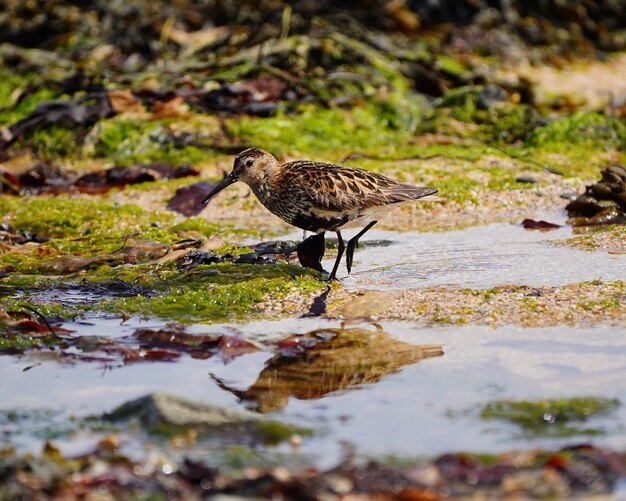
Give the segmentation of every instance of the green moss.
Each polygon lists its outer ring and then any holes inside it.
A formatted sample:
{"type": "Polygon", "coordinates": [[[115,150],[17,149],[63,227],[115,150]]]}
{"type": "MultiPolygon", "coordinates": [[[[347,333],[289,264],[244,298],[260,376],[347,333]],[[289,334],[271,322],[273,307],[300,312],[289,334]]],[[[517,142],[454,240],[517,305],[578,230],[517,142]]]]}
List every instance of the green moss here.
{"type": "Polygon", "coordinates": [[[481,96],[484,90],[484,86],[466,86],[453,89],[449,91],[435,102],[435,110],[426,116],[425,120],[420,127],[421,132],[430,132],[445,133],[487,142],[495,141],[508,144],[527,139],[538,123],[539,119],[537,112],[530,106],[523,104],[514,104],[507,101],[498,102],[488,105],[482,103],[481,96]],[[461,127],[454,124],[455,120],[467,125],[461,127]]]}
{"type": "MultiPolygon", "coordinates": [[[[209,237],[224,232],[224,226],[212,224],[206,220],[198,217],[190,217],[179,223],[172,226],[171,229],[176,232],[196,232],[206,237],[209,237]]],[[[227,226],[229,234],[236,235],[257,235],[260,233],[253,228],[249,230],[227,226]]]]}
{"type": "Polygon", "coordinates": [[[452,76],[466,78],[470,76],[470,69],[460,61],[455,58],[443,55],[438,55],[436,59],[436,66],[439,70],[452,76]]]}
{"type": "MultiPolygon", "coordinates": [[[[230,227],[213,225],[197,218],[192,218],[177,224],[172,213],[145,210],[133,204],[117,204],[104,200],[92,198],[48,197],[32,197],[18,198],[5,195],[0,197],[0,221],[7,223],[17,232],[30,232],[42,237],[51,238],[48,242],[17,252],[0,253],[0,267],[13,266],[25,273],[45,272],[50,269],[46,263],[63,256],[89,258],[97,256],[108,256],[115,260],[123,260],[124,256],[120,253],[126,246],[129,239],[160,244],[172,244],[181,240],[180,232],[194,230],[207,237],[213,235],[228,237],[251,233],[230,227]]],[[[150,259],[150,245],[146,244],[144,251],[139,250],[138,261],[145,255],[145,260],[150,259]]],[[[96,260],[93,265],[99,265],[96,260]]]]}
{"type": "Polygon", "coordinates": [[[246,142],[268,150],[278,155],[301,153],[317,153],[343,151],[381,146],[398,140],[404,135],[393,127],[385,111],[370,104],[347,111],[337,108],[321,108],[310,105],[300,106],[297,117],[281,114],[270,118],[242,117],[230,120],[228,124],[232,132],[246,142]]]}
{"type": "Polygon", "coordinates": [[[622,120],[612,117],[607,117],[598,113],[584,112],[577,112],[570,116],[559,118],[542,127],[537,128],[531,135],[528,141],[528,145],[549,150],[565,150],[572,145],[577,145],[589,148],[599,148],[622,149],[626,147],[626,126],[622,120]]]}
{"type": "Polygon", "coordinates": [[[489,110],[488,123],[482,128],[487,136],[504,143],[511,143],[526,140],[535,128],[538,122],[538,118],[537,114],[533,108],[527,105],[517,105],[509,103],[504,103],[489,110]]]}
{"type": "Polygon", "coordinates": [[[478,101],[480,93],[484,88],[481,86],[465,86],[449,90],[435,102],[436,107],[440,109],[450,109],[452,116],[456,119],[465,122],[472,122],[476,120],[484,121],[486,118],[486,110],[480,110],[478,107],[478,101]]]}
{"type": "Polygon", "coordinates": [[[262,421],[258,424],[258,428],[265,442],[269,444],[278,444],[289,439],[294,435],[307,436],[313,436],[313,430],[309,428],[305,428],[298,426],[273,420],[268,420],[266,421],[262,421]]]}
{"type": "Polygon", "coordinates": [[[2,220],[20,232],[31,232],[43,237],[56,238],[86,236],[96,233],[102,235],[110,233],[137,230],[147,230],[152,223],[172,220],[172,215],[145,211],[139,207],[131,204],[119,205],[96,199],[80,197],[76,198],[62,197],[31,197],[21,198],[2,196],[0,200],[0,211],[3,215],[2,220]]]}
{"type": "Polygon", "coordinates": [[[109,311],[158,317],[183,322],[203,321],[207,322],[240,318],[253,314],[256,306],[268,296],[279,298],[290,292],[298,291],[303,294],[321,289],[324,285],[316,272],[292,265],[269,265],[217,264],[219,265],[200,266],[191,272],[183,273],[176,271],[153,272],[142,276],[138,281],[144,286],[159,291],[158,296],[150,297],[139,295],[132,298],[122,298],[102,303],[97,307],[109,311]]]}
{"type": "Polygon", "coordinates": [[[98,139],[93,152],[93,156],[105,158],[117,165],[126,165],[135,163],[168,162],[178,165],[185,163],[195,164],[204,160],[208,155],[207,150],[194,146],[177,147],[166,139],[168,133],[167,128],[174,120],[143,121],[131,120],[124,117],[119,117],[99,122],[98,139]]]}
{"type": "Polygon", "coordinates": [[[570,436],[579,434],[594,435],[603,433],[603,429],[575,426],[571,423],[581,423],[593,417],[606,415],[616,410],[620,403],[617,399],[611,399],[599,397],[579,397],[564,399],[548,399],[536,401],[522,401],[502,400],[491,402],[484,406],[480,415],[482,419],[495,419],[508,421],[521,426],[527,434],[553,436],[570,436]]]}
{"type": "Polygon", "coordinates": [[[234,473],[240,477],[242,469],[248,467],[266,469],[268,468],[288,465],[292,468],[298,468],[305,469],[310,467],[311,462],[311,458],[297,452],[282,452],[273,448],[254,445],[237,444],[228,446],[223,445],[218,448],[212,449],[209,454],[205,454],[206,460],[208,464],[219,468],[221,472],[230,473],[234,473]]]}
{"type": "Polygon", "coordinates": [[[38,157],[46,159],[52,159],[70,156],[75,157],[80,155],[82,147],[78,138],[84,131],[79,127],[71,129],[56,125],[36,129],[26,134],[25,137],[17,142],[15,147],[18,149],[28,146],[38,157]]]}
{"type": "MultiPolygon", "coordinates": [[[[24,299],[24,293],[21,297],[15,298],[4,298],[0,305],[0,311],[9,312],[9,316],[15,312],[22,312],[28,314],[37,321],[41,321],[38,316],[33,316],[33,309],[47,318],[60,319],[71,319],[79,312],[85,311],[85,308],[78,304],[74,304],[70,306],[52,302],[45,303],[39,302],[35,303],[24,299]]],[[[23,286],[16,286],[16,282],[12,279],[20,277],[14,274],[8,281],[8,289],[15,291],[23,292],[26,290],[38,291],[36,290],[44,290],[50,286],[51,282],[48,280],[43,280],[39,279],[26,288],[23,286]]]]}
{"type": "Polygon", "coordinates": [[[183,322],[210,322],[244,318],[256,314],[257,305],[269,297],[280,298],[289,293],[307,294],[325,287],[317,272],[294,265],[265,265],[219,264],[200,266],[190,271],[181,271],[170,263],[161,266],[141,265],[121,267],[100,266],[81,276],[80,282],[71,275],[66,278],[56,276],[24,280],[23,275],[11,274],[3,279],[4,292],[8,293],[0,303],[5,310],[19,310],[22,304],[35,304],[40,313],[62,318],[71,318],[86,311],[139,315],[183,322]],[[75,294],[71,305],[65,306],[46,300],[60,285],[65,290],[86,291],[82,301],[76,300],[81,294],[75,294]],[[146,291],[131,297],[116,297],[121,283],[126,285],[124,289],[146,291]],[[7,295],[20,296],[12,298],[7,295]]]}
{"type": "Polygon", "coordinates": [[[9,334],[5,333],[0,334],[0,351],[9,350],[25,350],[29,348],[38,346],[51,345],[59,341],[47,335],[35,336],[31,334],[23,334],[17,333],[9,334]]]}
{"type": "Polygon", "coordinates": [[[29,94],[16,105],[12,101],[13,96],[16,91],[27,88],[32,85],[36,85],[39,81],[41,77],[32,74],[20,75],[6,68],[0,68],[0,127],[6,127],[22,119],[35,108],[37,104],[43,101],[49,100],[55,97],[55,92],[49,89],[41,88],[29,94]]]}
{"type": "Polygon", "coordinates": [[[595,301],[585,301],[577,304],[579,305],[577,306],[587,311],[606,312],[612,310],[621,308],[623,301],[620,297],[608,297],[603,299],[595,301]]]}
{"type": "Polygon", "coordinates": [[[97,199],[77,198],[55,198],[51,197],[21,198],[2,196],[0,200],[0,211],[3,215],[0,220],[7,223],[18,232],[30,232],[42,237],[51,238],[51,240],[41,245],[31,254],[5,254],[0,256],[0,263],[16,265],[18,261],[25,263],[31,259],[38,262],[60,254],[80,254],[84,257],[113,251],[122,248],[127,238],[133,235],[156,242],[170,243],[179,238],[167,229],[172,225],[174,219],[172,214],[144,210],[132,204],[119,205],[97,199]]]}
{"type": "Polygon", "coordinates": [[[619,242],[626,234],[626,228],[622,225],[608,225],[610,226],[600,227],[590,231],[586,231],[583,235],[571,238],[557,243],[559,245],[567,245],[588,250],[594,250],[598,248],[599,244],[596,238],[602,235],[607,235],[616,242],[619,242]]]}

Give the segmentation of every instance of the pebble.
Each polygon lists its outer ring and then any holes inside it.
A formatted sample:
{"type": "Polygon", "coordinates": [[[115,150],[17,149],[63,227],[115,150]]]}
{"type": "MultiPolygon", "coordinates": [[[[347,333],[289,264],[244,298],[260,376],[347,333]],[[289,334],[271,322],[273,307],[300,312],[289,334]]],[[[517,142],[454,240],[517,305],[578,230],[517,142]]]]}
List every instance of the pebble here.
{"type": "Polygon", "coordinates": [[[533,176],[527,175],[524,175],[517,177],[515,181],[519,183],[522,183],[533,184],[537,183],[537,179],[533,176]]]}

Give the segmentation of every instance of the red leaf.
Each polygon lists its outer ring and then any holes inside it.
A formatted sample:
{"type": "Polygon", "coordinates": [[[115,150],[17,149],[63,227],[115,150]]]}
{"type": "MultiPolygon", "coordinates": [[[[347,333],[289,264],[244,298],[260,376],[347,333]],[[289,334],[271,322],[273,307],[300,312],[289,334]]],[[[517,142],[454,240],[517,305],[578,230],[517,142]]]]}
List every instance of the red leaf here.
{"type": "Polygon", "coordinates": [[[255,344],[237,337],[222,335],[219,340],[217,349],[221,352],[224,363],[228,363],[238,356],[247,353],[255,352],[259,349],[255,344]]]}
{"type": "Polygon", "coordinates": [[[522,224],[523,228],[528,229],[550,230],[562,227],[557,224],[552,223],[542,220],[537,221],[532,219],[523,219],[522,224]]]}

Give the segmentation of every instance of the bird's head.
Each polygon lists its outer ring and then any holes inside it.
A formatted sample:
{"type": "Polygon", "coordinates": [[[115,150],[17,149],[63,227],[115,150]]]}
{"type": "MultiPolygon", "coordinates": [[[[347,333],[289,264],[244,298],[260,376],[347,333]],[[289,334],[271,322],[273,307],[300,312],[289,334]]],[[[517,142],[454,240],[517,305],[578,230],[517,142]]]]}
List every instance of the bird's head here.
{"type": "Polygon", "coordinates": [[[262,181],[274,167],[278,165],[278,161],[270,153],[258,148],[249,148],[239,153],[235,158],[232,172],[227,176],[213,188],[205,198],[202,203],[206,204],[216,195],[221,191],[235,182],[240,181],[252,186],[262,181]]]}

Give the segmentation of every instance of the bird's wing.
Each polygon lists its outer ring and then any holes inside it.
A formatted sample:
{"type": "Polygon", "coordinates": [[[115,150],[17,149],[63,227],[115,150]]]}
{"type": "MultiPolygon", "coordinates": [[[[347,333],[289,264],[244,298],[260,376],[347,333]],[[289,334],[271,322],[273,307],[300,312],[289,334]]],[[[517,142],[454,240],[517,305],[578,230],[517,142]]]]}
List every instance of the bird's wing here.
{"type": "Polygon", "coordinates": [[[311,161],[296,161],[284,165],[283,173],[286,177],[287,185],[294,195],[303,195],[321,210],[338,211],[364,210],[379,206],[414,200],[435,193],[437,189],[428,187],[418,187],[405,183],[401,183],[380,174],[358,169],[311,161]]]}

